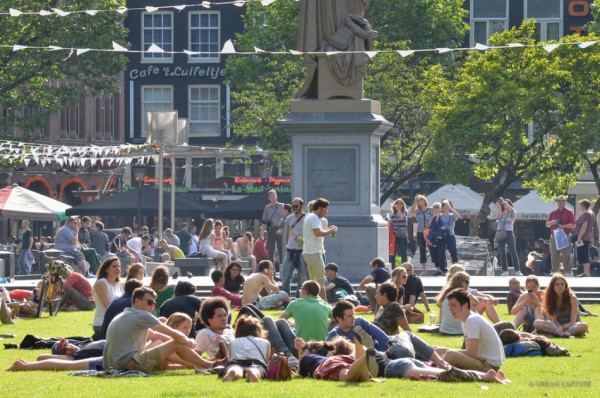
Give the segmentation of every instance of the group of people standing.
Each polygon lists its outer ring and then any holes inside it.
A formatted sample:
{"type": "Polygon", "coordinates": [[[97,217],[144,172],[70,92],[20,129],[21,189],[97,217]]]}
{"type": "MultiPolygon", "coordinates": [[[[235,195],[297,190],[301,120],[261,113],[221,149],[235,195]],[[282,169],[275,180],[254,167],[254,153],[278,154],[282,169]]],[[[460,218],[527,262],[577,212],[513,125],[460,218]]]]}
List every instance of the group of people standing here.
{"type": "MultiPolygon", "coordinates": [[[[460,217],[459,213],[454,209],[451,201],[445,199],[441,202],[436,202],[430,208],[427,198],[422,195],[416,195],[413,204],[410,208],[410,217],[416,221],[417,231],[417,240],[420,256],[420,263],[422,267],[422,275],[427,275],[427,250],[436,269],[436,275],[446,275],[448,268],[447,251],[453,264],[458,262],[455,231],[455,223],[460,217]]],[[[403,263],[407,261],[409,211],[403,199],[396,199],[392,205],[389,223],[390,235],[395,244],[390,247],[390,252],[394,252],[396,256],[400,257],[403,263]]]]}
{"type": "MultiPolygon", "coordinates": [[[[416,195],[412,206],[409,209],[402,199],[395,200],[392,204],[389,219],[390,243],[390,259],[393,265],[397,256],[402,262],[406,262],[410,238],[408,225],[413,221],[416,225],[416,241],[419,252],[423,275],[427,274],[427,259],[428,253],[438,275],[447,275],[449,260],[455,265],[458,261],[454,226],[460,215],[453,207],[452,202],[446,199],[434,204],[430,207],[427,198],[422,195],[416,195]]],[[[548,273],[557,273],[562,263],[565,276],[572,276],[573,260],[572,254],[574,246],[577,259],[583,271],[579,276],[591,276],[589,249],[594,241],[594,226],[597,218],[591,209],[591,202],[585,198],[576,203],[580,206],[580,214],[578,218],[566,205],[566,197],[560,196],[556,199],[557,209],[551,212],[546,221],[546,225],[550,230],[549,251],[550,255],[548,273]],[[557,235],[560,235],[558,239],[561,244],[557,246],[557,235]]],[[[497,208],[496,220],[497,224],[494,243],[498,250],[499,263],[502,269],[502,276],[508,276],[509,257],[516,276],[524,275],[518,254],[514,228],[517,214],[510,199],[499,198],[496,202],[497,208]]]]}

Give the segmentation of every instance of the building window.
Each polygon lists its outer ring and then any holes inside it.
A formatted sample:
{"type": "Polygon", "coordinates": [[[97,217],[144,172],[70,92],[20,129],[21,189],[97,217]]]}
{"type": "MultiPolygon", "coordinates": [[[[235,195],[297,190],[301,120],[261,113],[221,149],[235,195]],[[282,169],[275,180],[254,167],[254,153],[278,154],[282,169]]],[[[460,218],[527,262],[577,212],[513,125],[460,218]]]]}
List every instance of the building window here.
{"type": "Polygon", "coordinates": [[[471,0],[471,46],[476,43],[487,44],[489,37],[495,33],[502,32],[508,28],[508,15],[509,9],[508,0],[471,0]]]}
{"type": "Polygon", "coordinates": [[[216,179],[216,160],[213,158],[193,158],[192,161],[192,177],[191,188],[206,188],[210,184],[216,179]]]}
{"type": "Polygon", "coordinates": [[[189,123],[190,127],[189,132],[190,137],[211,136],[218,136],[220,133],[220,85],[205,85],[201,86],[189,86],[189,123]]]}
{"type": "MultiPolygon", "coordinates": [[[[172,13],[166,12],[156,12],[152,13],[142,13],[142,46],[143,50],[148,50],[153,43],[166,52],[173,52],[173,17],[172,13]]],[[[174,56],[170,53],[148,53],[144,52],[142,56],[142,61],[153,62],[171,62],[174,56]]]]}
{"type": "Polygon", "coordinates": [[[80,110],[80,103],[75,104],[63,109],[60,114],[60,137],[65,139],[76,140],[84,138],[82,133],[83,119],[80,110]]]}
{"type": "Polygon", "coordinates": [[[173,111],[173,90],[172,86],[142,86],[142,95],[141,130],[141,137],[146,137],[146,113],[150,111],[173,111]]]}
{"type": "Polygon", "coordinates": [[[562,36],[562,22],[563,4],[562,0],[525,0],[524,11],[525,19],[536,19],[536,26],[535,39],[544,42],[551,40],[559,40],[562,36]]]}
{"type": "Polygon", "coordinates": [[[110,94],[106,95],[100,95],[95,98],[95,136],[97,140],[104,141],[114,141],[115,137],[116,128],[117,112],[118,106],[114,106],[117,99],[115,95],[110,94]]]}
{"type": "Polygon", "coordinates": [[[224,158],[223,172],[223,176],[228,177],[245,176],[245,162],[243,158],[224,158]]]}
{"type": "MultiPolygon", "coordinates": [[[[41,116],[44,112],[40,109],[27,107],[22,107],[20,112],[14,112],[11,114],[18,114],[22,119],[20,127],[22,136],[28,137],[33,139],[48,140],[50,139],[48,123],[48,118],[41,116]]],[[[13,130],[11,135],[16,136],[15,132],[17,130],[15,125],[12,125],[13,130]]]]}
{"type": "Polygon", "coordinates": [[[191,54],[188,59],[192,62],[220,62],[220,12],[194,12],[189,14],[189,50],[197,54],[191,54]]]}

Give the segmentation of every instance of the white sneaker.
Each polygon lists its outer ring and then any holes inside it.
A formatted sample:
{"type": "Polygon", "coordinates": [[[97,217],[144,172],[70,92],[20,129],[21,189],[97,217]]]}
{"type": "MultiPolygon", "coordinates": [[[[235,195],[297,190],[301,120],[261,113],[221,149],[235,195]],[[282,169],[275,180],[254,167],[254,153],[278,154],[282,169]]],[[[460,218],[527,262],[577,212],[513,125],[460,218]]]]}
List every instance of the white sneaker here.
{"type": "Polygon", "coordinates": [[[505,271],[501,274],[499,275],[501,276],[509,276],[508,272],[506,271],[505,271]]]}
{"type": "Polygon", "coordinates": [[[573,273],[564,273],[564,277],[573,277],[573,273]]]}
{"type": "Polygon", "coordinates": [[[515,272],[515,276],[523,276],[523,275],[520,271],[516,271],[518,272],[515,272]]]}

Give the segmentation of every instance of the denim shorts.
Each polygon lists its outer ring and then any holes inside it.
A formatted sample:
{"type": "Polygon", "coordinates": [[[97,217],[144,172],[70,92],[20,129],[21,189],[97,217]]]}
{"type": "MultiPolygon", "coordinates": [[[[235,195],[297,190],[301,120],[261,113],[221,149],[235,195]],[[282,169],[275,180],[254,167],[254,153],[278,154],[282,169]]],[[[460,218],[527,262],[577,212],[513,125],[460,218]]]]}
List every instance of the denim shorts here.
{"type": "Polygon", "coordinates": [[[384,374],[386,378],[403,378],[407,371],[415,367],[420,368],[424,368],[427,366],[422,362],[413,358],[401,358],[390,361],[385,368],[384,374]]]}

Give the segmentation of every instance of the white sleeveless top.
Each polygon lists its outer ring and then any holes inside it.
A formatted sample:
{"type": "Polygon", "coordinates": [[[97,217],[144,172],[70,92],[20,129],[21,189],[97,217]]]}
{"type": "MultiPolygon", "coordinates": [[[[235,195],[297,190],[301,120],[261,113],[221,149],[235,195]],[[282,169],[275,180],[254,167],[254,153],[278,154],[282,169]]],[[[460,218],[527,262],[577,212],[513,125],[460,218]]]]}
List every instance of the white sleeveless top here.
{"type": "MultiPolygon", "coordinates": [[[[123,295],[122,287],[120,282],[115,282],[112,285],[106,278],[102,278],[95,283],[102,283],[106,285],[109,296],[109,303],[116,298],[123,295]]],[[[96,306],[94,317],[93,321],[92,326],[102,326],[104,317],[106,310],[101,301],[95,289],[94,290],[94,298],[96,306]]]]}
{"type": "Polygon", "coordinates": [[[246,337],[236,338],[231,344],[231,352],[232,360],[241,359],[253,359],[259,361],[267,366],[266,362],[269,358],[268,347],[268,342],[266,339],[249,336],[244,336],[246,337]]]}

